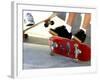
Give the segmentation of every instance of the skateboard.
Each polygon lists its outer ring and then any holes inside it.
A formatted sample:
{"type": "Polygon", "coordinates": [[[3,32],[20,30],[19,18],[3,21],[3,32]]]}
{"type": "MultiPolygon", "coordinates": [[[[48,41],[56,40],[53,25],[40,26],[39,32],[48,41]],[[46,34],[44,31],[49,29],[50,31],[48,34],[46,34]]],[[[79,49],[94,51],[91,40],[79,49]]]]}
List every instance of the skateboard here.
{"type": "Polygon", "coordinates": [[[23,36],[26,40],[28,38],[28,34],[25,34],[25,32],[29,30],[42,23],[45,22],[44,26],[47,27],[50,25],[53,25],[54,23],[55,22],[50,20],[57,15],[54,11],[48,18],[41,21],[35,24],[30,27],[26,28],[28,29],[23,30],[23,36]]]}
{"type": "Polygon", "coordinates": [[[91,51],[90,46],[84,43],[81,43],[76,40],[72,39],[74,40],[70,40],[70,39],[57,36],[54,36],[49,39],[49,44],[51,51],[51,55],[55,55],[56,54],[71,58],[73,59],[71,60],[74,60],[78,62],[78,61],[82,61],[87,62],[85,61],[90,61],[91,57],[91,51]]]}

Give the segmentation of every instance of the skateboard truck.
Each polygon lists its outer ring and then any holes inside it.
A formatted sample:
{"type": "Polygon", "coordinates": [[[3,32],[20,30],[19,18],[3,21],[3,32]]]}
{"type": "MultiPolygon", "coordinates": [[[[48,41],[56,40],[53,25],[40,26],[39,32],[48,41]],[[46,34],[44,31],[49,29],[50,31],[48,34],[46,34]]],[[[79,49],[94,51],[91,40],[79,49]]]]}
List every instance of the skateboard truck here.
{"type": "Polygon", "coordinates": [[[46,20],[44,26],[47,27],[50,25],[54,25],[54,21],[46,20]]]}
{"type": "Polygon", "coordinates": [[[75,52],[75,60],[77,63],[78,59],[78,54],[82,53],[80,52],[82,51],[78,48],[78,44],[74,44],[75,50],[74,54],[75,52]]]}

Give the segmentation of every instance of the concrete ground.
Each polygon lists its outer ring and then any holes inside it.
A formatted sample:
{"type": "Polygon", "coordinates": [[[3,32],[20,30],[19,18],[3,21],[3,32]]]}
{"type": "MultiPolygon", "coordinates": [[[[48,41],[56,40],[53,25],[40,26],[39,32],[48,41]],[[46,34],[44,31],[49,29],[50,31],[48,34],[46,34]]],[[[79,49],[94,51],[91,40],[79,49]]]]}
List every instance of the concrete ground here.
{"type": "Polygon", "coordinates": [[[73,62],[73,60],[69,58],[57,55],[55,56],[51,56],[50,53],[50,49],[48,45],[33,44],[29,43],[24,43],[23,50],[24,48],[23,52],[24,50],[23,59],[23,69],[36,69],[51,68],[58,68],[69,67],[73,67],[86,66],[90,66],[90,62],[82,63],[77,63],[73,62]]]}

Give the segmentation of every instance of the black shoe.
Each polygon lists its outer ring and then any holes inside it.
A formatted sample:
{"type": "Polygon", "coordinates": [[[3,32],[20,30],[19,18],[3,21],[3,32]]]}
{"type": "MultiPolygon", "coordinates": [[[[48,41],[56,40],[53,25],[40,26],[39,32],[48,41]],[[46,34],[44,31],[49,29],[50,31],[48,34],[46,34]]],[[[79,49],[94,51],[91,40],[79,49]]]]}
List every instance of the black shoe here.
{"type": "Polygon", "coordinates": [[[82,42],[84,42],[86,38],[86,35],[84,31],[80,29],[74,36],[75,37],[81,41],[82,42]]]}
{"type": "Polygon", "coordinates": [[[55,34],[61,37],[63,37],[71,39],[72,35],[72,33],[69,33],[63,24],[62,26],[60,26],[54,29],[50,29],[50,33],[53,34],[55,34]]]}

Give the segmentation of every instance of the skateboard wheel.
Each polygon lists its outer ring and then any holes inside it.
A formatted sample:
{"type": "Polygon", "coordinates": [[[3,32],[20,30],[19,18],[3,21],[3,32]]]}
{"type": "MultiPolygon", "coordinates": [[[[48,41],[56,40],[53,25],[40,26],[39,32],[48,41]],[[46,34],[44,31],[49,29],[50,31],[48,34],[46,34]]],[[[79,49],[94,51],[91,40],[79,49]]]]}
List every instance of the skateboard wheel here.
{"type": "Polygon", "coordinates": [[[50,24],[53,25],[54,25],[54,21],[50,21],[50,24]]]}
{"type": "Polygon", "coordinates": [[[50,25],[47,23],[45,23],[44,26],[47,27],[50,25]]]}
{"type": "Polygon", "coordinates": [[[24,34],[24,39],[27,39],[28,38],[28,34],[24,34]]]}

